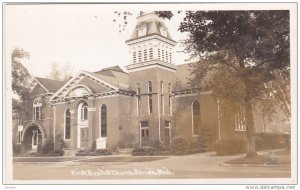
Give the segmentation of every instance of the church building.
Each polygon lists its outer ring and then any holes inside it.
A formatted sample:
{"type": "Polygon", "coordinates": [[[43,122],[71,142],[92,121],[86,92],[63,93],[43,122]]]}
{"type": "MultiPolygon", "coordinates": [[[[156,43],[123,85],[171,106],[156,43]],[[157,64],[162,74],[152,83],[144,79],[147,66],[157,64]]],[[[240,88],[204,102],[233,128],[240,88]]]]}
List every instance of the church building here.
{"type": "Polygon", "coordinates": [[[15,143],[24,144],[27,150],[34,150],[48,139],[52,139],[56,143],[59,139],[63,139],[70,150],[77,150],[89,148],[96,142],[98,148],[130,148],[138,146],[148,146],[153,142],[170,143],[174,137],[184,137],[190,140],[197,140],[202,132],[202,128],[208,129],[214,132],[216,140],[226,138],[245,138],[246,132],[243,113],[240,108],[228,111],[220,104],[219,100],[212,96],[210,92],[202,92],[189,86],[190,68],[189,64],[175,65],[173,61],[173,49],[176,44],[165,25],[164,20],[153,13],[140,15],[137,19],[137,23],[131,37],[126,42],[130,51],[131,63],[126,66],[126,72],[117,65],[94,72],[80,71],[67,81],[57,81],[44,78],[35,77],[30,84],[31,99],[26,117],[19,121],[13,132],[15,143]]]}

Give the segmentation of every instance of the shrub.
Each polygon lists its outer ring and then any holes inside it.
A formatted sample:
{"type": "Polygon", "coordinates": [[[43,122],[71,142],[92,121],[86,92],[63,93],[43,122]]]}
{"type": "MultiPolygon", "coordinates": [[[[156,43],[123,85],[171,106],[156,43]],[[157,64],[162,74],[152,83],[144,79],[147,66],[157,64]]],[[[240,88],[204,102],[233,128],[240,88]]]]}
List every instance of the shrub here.
{"type": "Polygon", "coordinates": [[[151,147],[138,147],[134,148],[131,154],[134,156],[141,156],[150,155],[154,155],[155,153],[155,149],[151,147]]]}
{"type": "Polygon", "coordinates": [[[93,141],[93,143],[90,149],[91,153],[92,152],[96,150],[96,141],[93,141]]]}
{"type": "Polygon", "coordinates": [[[44,154],[48,154],[54,151],[54,144],[53,139],[47,139],[43,144],[39,153],[44,154]]]}
{"type": "Polygon", "coordinates": [[[15,155],[19,155],[24,153],[24,146],[21,144],[15,144],[14,142],[13,147],[13,154],[15,155]]]}
{"type": "Polygon", "coordinates": [[[183,137],[174,137],[171,143],[170,148],[172,152],[176,155],[180,155],[188,153],[189,144],[187,140],[183,137]]]}
{"type": "Polygon", "coordinates": [[[262,133],[258,133],[257,135],[256,133],[255,141],[257,150],[275,149],[282,148],[288,148],[288,147],[290,144],[289,140],[290,136],[286,134],[280,134],[262,133]]]}
{"type": "Polygon", "coordinates": [[[214,145],[214,150],[216,151],[217,155],[233,155],[243,153],[247,152],[246,151],[246,141],[241,139],[224,139],[217,141],[214,145]]]}
{"type": "Polygon", "coordinates": [[[113,151],[109,149],[100,149],[92,151],[90,150],[92,149],[86,149],[84,150],[79,150],[76,154],[76,156],[99,156],[112,155],[113,153],[113,151]]]}

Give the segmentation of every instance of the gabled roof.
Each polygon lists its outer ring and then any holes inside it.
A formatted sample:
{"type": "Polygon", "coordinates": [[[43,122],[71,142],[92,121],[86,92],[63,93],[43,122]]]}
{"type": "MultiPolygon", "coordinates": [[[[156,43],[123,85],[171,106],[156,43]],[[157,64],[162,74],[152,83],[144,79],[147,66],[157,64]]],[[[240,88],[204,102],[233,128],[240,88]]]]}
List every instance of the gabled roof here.
{"type": "Polygon", "coordinates": [[[42,88],[48,93],[54,93],[67,81],[62,81],[54,80],[46,78],[38,77],[34,77],[30,83],[29,88],[31,88],[32,91],[36,85],[38,85],[42,88]]]}
{"type": "Polygon", "coordinates": [[[63,83],[64,85],[66,81],[61,81],[49,79],[47,78],[35,77],[36,81],[37,79],[39,83],[40,81],[40,84],[44,86],[49,92],[53,92],[53,93],[57,91],[62,85],[63,87],[63,83]]]}

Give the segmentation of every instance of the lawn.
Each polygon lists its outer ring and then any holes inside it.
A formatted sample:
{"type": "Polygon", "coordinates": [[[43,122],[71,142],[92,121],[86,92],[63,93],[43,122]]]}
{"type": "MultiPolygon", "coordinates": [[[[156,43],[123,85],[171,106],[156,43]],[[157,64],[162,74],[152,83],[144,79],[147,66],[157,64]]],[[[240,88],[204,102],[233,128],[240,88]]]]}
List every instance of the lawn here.
{"type": "Polygon", "coordinates": [[[290,151],[284,150],[276,152],[270,152],[266,154],[261,155],[257,155],[259,156],[253,158],[249,158],[245,157],[239,158],[225,162],[225,164],[244,164],[271,165],[290,165],[291,163],[290,151]]]}
{"type": "Polygon", "coordinates": [[[78,159],[80,159],[80,157],[15,157],[14,159],[13,157],[13,162],[59,162],[70,161],[78,159]]]}
{"type": "Polygon", "coordinates": [[[169,157],[159,157],[143,156],[139,157],[131,156],[123,156],[125,157],[119,156],[115,157],[111,157],[107,156],[109,157],[97,157],[89,159],[85,159],[76,161],[77,162],[144,162],[151,161],[160,160],[168,158],[169,157]]]}

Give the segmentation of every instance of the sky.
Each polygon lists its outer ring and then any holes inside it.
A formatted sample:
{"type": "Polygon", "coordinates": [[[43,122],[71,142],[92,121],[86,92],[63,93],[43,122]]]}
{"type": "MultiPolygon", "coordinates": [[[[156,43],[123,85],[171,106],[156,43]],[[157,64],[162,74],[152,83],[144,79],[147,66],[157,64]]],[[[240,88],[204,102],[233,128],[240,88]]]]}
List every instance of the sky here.
{"type": "MultiPolygon", "coordinates": [[[[62,65],[69,64],[74,66],[74,72],[81,70],[91,71],[94,72],[110,66],[119,65],[123,68],[130,63],[129,50],[125,42],[131,35],[135,26],[138,13],[141,9],[129,7],[132,13],[124,32],[119,32],[119,26],[118,18],[114,11],[122,11],[122,7],[109,5],[82,5],[9,5],[5,7],[4,14],[5,55],[9,56],[14,47],[22,48],[30,53],[30,59],[22,61],[29,71],[32,76],[46,77],[49,75],[52,62],[62,65]],[[112,21],[117,18],[117,22],[112,21]]],[[[183,40],[188,35],[179,32],[178,27],[184,15],[175,14],[174,18],[170,21],[166,19],[165,23],[168,28],[171,35],[175,41],[183,40]]],[[[182,53],[178,53],[184,48],[179,44],[174,48],[173,61],[176,65],[186,63],[189,55],[182,53]]],[[[154,10],[145,10],[147,12],[154,10]]]]}

